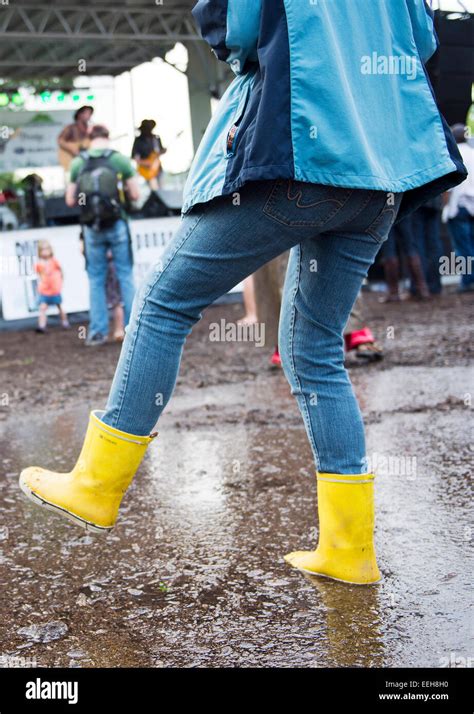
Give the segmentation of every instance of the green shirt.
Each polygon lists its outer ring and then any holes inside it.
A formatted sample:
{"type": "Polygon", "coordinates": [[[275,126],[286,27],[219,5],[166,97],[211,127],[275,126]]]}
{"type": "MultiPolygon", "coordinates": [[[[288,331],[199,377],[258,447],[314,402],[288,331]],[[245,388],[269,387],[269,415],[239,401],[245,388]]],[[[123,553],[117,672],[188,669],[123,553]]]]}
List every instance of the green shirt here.
{"type": "MultiPolygon", "coordinates": [[[[110,165],[116,172],[124,182],[135,175],[135,171],[129,158],[124,155],[117,152],[114,152],[110,157],[110,165]]],[[[80,155],[74,158],[71,164],[70,171],[70,179],[72,183],[75,183],[85,164],[84,160],[80,155]]],[[[97,158],[103,155],[103,154],[110,149],[92,149],[87,152],[92,157],[97,158]]]]}

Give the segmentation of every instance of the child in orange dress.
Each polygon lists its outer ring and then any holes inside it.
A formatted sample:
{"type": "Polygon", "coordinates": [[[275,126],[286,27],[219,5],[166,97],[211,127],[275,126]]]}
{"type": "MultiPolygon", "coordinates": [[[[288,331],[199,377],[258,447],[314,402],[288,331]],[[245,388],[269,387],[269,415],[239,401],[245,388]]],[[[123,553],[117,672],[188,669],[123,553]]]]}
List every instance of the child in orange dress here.
{"type": "Polygon", "coordinates": [[[35,266],[35,270],[39,276],[38,293],[39,312],[37,332],[43,334],[46,332],[47,319],[47,310],[50,305],[57,305],[61,319],[62,326],[66,329],[70,327],[67,316],[62,307],[62,298],[61,293],[63,281],[63,275],[61,267],[59,263],[54,257],[52,248],[49,242],[45,240],[41,240],[38,244],[38,255],[39,259],[35,266]]]}

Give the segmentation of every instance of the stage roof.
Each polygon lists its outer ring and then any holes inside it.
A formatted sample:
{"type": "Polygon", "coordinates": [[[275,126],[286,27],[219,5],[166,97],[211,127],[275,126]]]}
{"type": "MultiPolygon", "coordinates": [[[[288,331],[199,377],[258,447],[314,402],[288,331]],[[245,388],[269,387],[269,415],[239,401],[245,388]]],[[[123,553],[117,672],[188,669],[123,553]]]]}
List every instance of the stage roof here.
{"type": "Polygon", "coordinates": [[[81,75],[116,75],[141,63],[166,54],[178,41],[200,40],[190,12],[196,0],[164,0],[163,5],[153,0],[75,0],[61,0],[48,3],[43,0],[15,0],[0,7],[0,77],[16,81],[53,77],[69,78],[81,75]],[[78,71],[80,60],[86,60],[86,72],[78,71]]]}
{"type": "MultiPolygon", "coordinates": [[[[190,12],[196,0],[96,0],[29,0],[10,0],[4,4],[0,1],[0,79],[8,79],[14,84],[26,79],[48,79],[54,77],[68,79],[81,75],[115,75],[156,57],[162,57],[179,41],[195,41],[200,39],[190,12]],[[86,60],[86,71],[79,69],[79,60],[86,60]]],[[[469,8],[474,7],[474,0],[436,0],[435,6],[469,8]]]]}

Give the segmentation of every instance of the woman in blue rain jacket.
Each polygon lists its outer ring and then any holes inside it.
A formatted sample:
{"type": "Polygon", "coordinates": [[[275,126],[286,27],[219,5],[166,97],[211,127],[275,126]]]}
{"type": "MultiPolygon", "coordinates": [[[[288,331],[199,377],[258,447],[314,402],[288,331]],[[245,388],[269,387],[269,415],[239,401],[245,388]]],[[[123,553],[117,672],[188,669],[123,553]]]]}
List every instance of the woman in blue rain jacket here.
{"type": "MultiPolygon", "coordinates": [[[[291,553],[285,560],[302,571],[357,584],[373,584],[380,579],[374,548],[374,477],[366,449],[362,416],[344,365],[343,331],[366,274],[395,221],[431,197],[461,182],[466,175],[457,147],[437,108],[423,65],[436,49],[432,18],[423,0],[200,0],[193,11],[204,35],[219,59],[228,62],[237,76],[223,98],[200,145],[188,179],[180,229],[137,295],[106,409],[92,413],[85,445],[77,466],[67,477],[37,467],[24,470],[20,480],[23,491],[33,500],[96,531],[108,530],[114,526],[121,497],[130,483],[151,437],[150,433],[172,395],[186,338],[206,307],[268,261],[291,249],[280,317],[279,344],[283,367],[301,412],[317,471],[319,523],[318,549],[291,553]]],[[[269,460],[283,444],[289,455],[281,466],[291,480],[292,453],[300,443],[283,422],[267,444],[269,460]]],[[[239,445],[219,442],[215,450],[206,446],[213,473],[227,468],[239,445]]],[[[236,325],[211,324],[210,344],[240,337],[236,325]]],[[[265,324],[244,338],[261,346],[265,324]]],[[[260,390],[251,399],[271,404],[274,397],[260,390]]],[[[261,564],[273,568],[264,549],[261,564]]],[[[214,512],[225,519],[225,504],[214,512]]]]}
{"type": "Polygon", "coordinates": [[[193,204],[238,190],[246,181],[289,177],[311,183],[405,193],[399,218],[460,181],[466,172],[450,131],[437,108],[424,65],[437,49],[432,16],[424,0],[199,0],[193,11],[202,33],[219,59],[228,62],[237,76],[222,99],[199,148],[188,179],[183,210],[187,211],[193,204]]]}

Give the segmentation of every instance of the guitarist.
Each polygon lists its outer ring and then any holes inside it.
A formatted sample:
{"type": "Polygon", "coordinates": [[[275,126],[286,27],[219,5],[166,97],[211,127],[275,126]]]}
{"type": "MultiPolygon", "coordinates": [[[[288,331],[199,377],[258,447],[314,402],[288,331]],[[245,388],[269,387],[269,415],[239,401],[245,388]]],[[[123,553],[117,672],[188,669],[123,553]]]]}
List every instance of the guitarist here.
{"type": "Polygon", "coordinates": [[[156,126],[156,122],[151,119],[146,119],[141,122],[139,129],[140,134],[135,139],[132,149],[132,157],[137,163],[138,172],[147,180],[152,191],[156,191],[159,186],[159,177],[162,171],[160,156],[166,153],[166,148],[163,147],[160,137],[152,132],[156,126]]]}
{"type": "Polygon", "coordinates": [[[59,148],[59,161],[65,171],[69,171],[73,159],[80,154],[81,151],[88,148],[89,144],[89,124],[94,110],[92,106],[84,105],[77,110],[74,115],[74,122],[63,129],[57,139],[59,148]]]}

